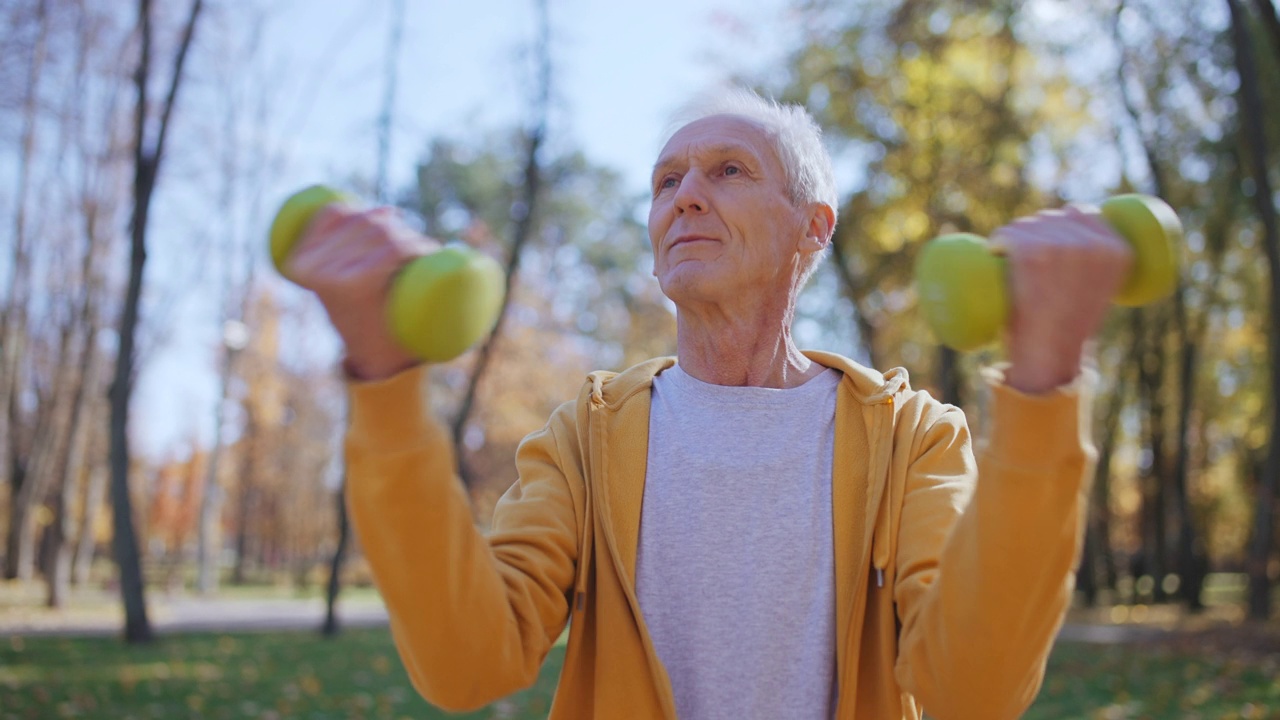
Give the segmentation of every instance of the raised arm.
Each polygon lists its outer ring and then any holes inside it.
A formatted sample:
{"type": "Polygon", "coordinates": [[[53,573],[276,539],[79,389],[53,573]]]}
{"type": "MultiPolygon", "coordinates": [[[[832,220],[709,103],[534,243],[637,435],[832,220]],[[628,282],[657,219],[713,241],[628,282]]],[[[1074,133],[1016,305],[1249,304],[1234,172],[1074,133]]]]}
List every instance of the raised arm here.
{"type": "Polygon", "coordinates": [[[571,483],[560,467],[561,443],[573,434],[567,410],[556,414],[545,428],[526,439],[516,455],[519,478],[498,503],[491,532],[483,536],[475,526],[467,494],[454,473],[454,460],[445,428],[431,417],[420,394],[423,371],[413,370],[381,383],[352,386],[351,424],[346,443],[348,465],[347,498],[356,531],[388,610],[397,647],[415,687],[432,703],[450,710],[474,709],[534,683],[543,660],[565,626],[577,552],[577,505],[571,483]]]}
{"type": "Polygon", "coordinates": [[[896,672],[900,683],[936,718],[1015,718],[1035,699],[1052,642],[1069,605],[1083,532],[1087,488],[1095,455],[1089,435],[1089,392],[1081,373],[1085,344],[1100,325],[1109,301],[1124,278],[1132,258],[1128,247],[1095,213],[1072,208],[1038,214],[1000,229],[997,235],[1009,258],[1013,306],[1006,337],[1010,366],[993,382],[987,441],[978,454],[976,485],[964,416],[953,408],[922,424],[912,444],[912,458],[903,504],[895,597],[902,626],[896,672]]]}
{"type": "Polygon", "coordinates": [[[1041,684],[1045,663],[1070,601],[1083,528],[1087,483],[1094,454],[1081,411],[1087,404],[1075,386],[1041,397],[1028,396],[997,383],[993,389],[992,434],[977,458],[977,481],[963,414],[952,408],[921,428],[903,502],[894,591],[901,625],[896,673],[899,682],[938,720],[1015,718],[1031,704],[1041,684]]]}
{"type": "Polygon", "coordinates": [[[526,439],[517,454],[518,481],[501,499],[488,537],[477,530],[467,494],[457,476],[447,431],[431,415],[425,391],[427,367],[397,344],[388,330],[384,312],[392,279],[409,261],[433,250],[437,244],[407,229],[389,209],[362,210],[335,205],[320,211],[284,265],[287,276],[318,295],[345,345],[344,367],[350,378],[350,425],[346,436],[347,498],[356,531],[389,611],[396,644],[415,687],[430,701],[449,710],[474,709],[535,682],[542,661],[567,622],[569,590],[577,557],[578,505],[573,487],[582,480],[570,463],[568,477],[560,460],[576,438],[571,407],[558,411],[544,429],[526,439]]]}

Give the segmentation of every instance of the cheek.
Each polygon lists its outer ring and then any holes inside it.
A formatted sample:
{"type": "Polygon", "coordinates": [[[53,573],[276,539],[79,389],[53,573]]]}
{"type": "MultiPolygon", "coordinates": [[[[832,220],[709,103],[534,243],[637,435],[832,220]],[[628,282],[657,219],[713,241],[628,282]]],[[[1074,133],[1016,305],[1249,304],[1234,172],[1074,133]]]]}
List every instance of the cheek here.
{"type": "Polygon", "coordinates": [[[656,253],[660,242],[669,227],[669,222],[667,215],[657,203],[653,203],[650,208],[647,227],[652,250],[656,253]]]}

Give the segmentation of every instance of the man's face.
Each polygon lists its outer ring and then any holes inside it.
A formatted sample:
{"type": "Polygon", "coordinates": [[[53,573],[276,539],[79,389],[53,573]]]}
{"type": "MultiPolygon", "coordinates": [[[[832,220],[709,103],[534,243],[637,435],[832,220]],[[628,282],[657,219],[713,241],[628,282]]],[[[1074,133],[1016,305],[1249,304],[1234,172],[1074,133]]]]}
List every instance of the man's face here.
{"type": "Polygon", "coordinates": [[[716,115],[695,121],[677,131],[662,150],[652,178],[653,196],[648,225],[654,256],[654,272],[665,294],[678,303],[713,302],[756,297],[773,292],[794,292],[812,212],[790,201],[783,164],[760,123],[738,116],[716,115]]]}

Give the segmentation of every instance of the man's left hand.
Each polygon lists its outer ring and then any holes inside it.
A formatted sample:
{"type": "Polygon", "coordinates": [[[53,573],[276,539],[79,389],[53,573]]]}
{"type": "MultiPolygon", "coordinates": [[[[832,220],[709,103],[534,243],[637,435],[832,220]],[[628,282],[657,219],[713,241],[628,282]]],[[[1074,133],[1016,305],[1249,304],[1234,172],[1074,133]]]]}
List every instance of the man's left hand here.
{"type": "Polygon", "coordinates": [[[993,234],[993,242],[1004,247],[1008,260],[1011,307],[1006,333],[1006,345],[1010,366],[1004,377],[1007,384],[1023,393],[1042,393],[1071,382],[1080,372],[1086,342],[1097,332],[1114,296],[1126,278],[1133,261],[1133,250],[1102,218],[1097,210],[1071,206],[1060,210],[1044,211],[1004,226],[993,234]]]}

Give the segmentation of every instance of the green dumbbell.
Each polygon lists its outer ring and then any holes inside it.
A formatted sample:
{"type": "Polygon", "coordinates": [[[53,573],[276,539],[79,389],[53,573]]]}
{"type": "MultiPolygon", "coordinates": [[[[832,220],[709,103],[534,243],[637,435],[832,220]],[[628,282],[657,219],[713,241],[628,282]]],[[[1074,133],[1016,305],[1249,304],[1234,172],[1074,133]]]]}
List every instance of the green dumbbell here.
{"type": "MultiPolygon", "coordinates": [[[[397,342],[412,355],[427,362],[444,362],[459,356],[493,329],[504,295],[504,275],[500,264],[487,256],[466,247],[447,246],[431,254],[413,260],[400,270],[392,284],[386,309],[388,326],[397,342]]],[[[275,216],[269,235],[271,256],[276,268],[282,272],[288,256],[317,211],[333,203],[355,204],[352,196],[323,185],[315,185],[297,192],[285,201],[275,216]]]]}
{"type": "MultiPolygon", "coordinates": [[[[920,304],[927,321],[943,344],[961,351],[973,350],[996,340],[1006,323],[1009,306],[1005,258],[982,237],[965,232],[938,237],[923,248],[916,267],[916,280],[920,304]]],[[[1133,247],[1134,260],[1125,283],[1113,300],[1118,305],[1133,307],[1153,302],[1170,294],[1176,285],[1178,265],[1174,247],[1182,241],[1182,226],[1176,213],[1160,199],[1146,195],[1129,194],[1112,197],[1101,205],[1101,213],[1106,222],[1133,247]]]]}

